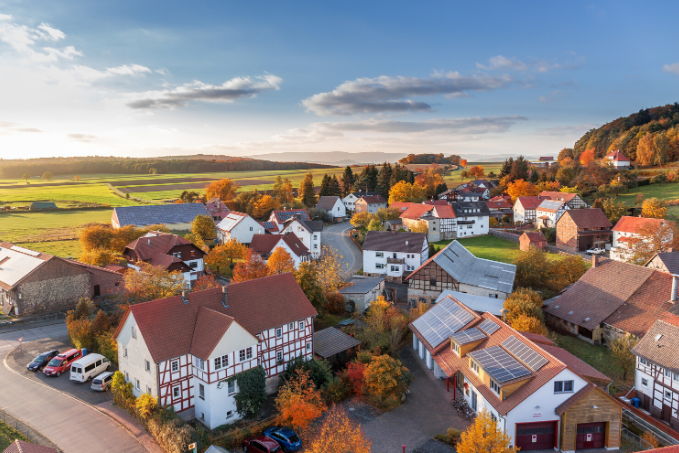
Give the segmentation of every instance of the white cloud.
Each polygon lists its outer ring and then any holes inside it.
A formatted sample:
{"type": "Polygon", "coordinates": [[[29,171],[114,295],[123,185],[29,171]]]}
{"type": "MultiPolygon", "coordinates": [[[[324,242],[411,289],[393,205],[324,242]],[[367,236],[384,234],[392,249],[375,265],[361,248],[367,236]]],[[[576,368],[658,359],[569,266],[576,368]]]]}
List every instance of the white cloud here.
{"type": "Polygon", "coordinates": [[[278,90],[282,79],[274,75],[267,75],[252,77],[237,77],[229,80],[220,85],[210,85],[197,81],[167,90],[142,93],[133,95],[134,99],[127,103],[127,106],[133,109],[172,109],[182,107],[193,101],[222,102],[232,102],[237,99],[254,97],[260,93],[273,90],[278,90]]]}
{"type": "Polygon", "coordinates": [[[79,51],[78,51],[72,46],[68,46],[62,50],[46,47],[42,48],[47,52],[49,61],[56,61],[58,56],[65,59],[72,60],[76,57],[84,55],[79,51]]]}
{"type": "Polygon", "coordinates": [[[663,71],[669,73],[676,74],[674,75],[679,75],[679,63],[674,63],[672,64],[667,64],[663,65],[663,71]]]}
{"type": "Polygon", "coordinates": [[[576,69],[586,62],[584,57],[577,57],[572,61],[567,61],[560,63],[555,60],[533,59],[526,62],[517,59],[513,57],[510,58],[500,55],[489,58],[489,63],[486,65],[480,63],[476,63],[477,68],[485,70],[511,70],[526,71],[530,70],[538,72],[545,73],[555,69],[576,69]]]}
{"type": "Polygon", "coordinates": [[[11,15],[4,14],[0,14],[0,21],[9,21],[13,19],[12,15],[10,14],[11,15]]]}
{"type": "Polygon", "coordinates": [[[128,75],[132,76],[139,75],[145,73],[151,73],[151,70],[149,68],[136,64],[132,64],[130,65],[124,65],[107,69],[105,73],[112,75],[128,75]]]}
{"type": "Polygon", "coordinates": [[[439,95],[450,97],[468,96],[471,91],[481,92],[502,88],[512,83],[512,79],[507,76],[496,76],[484,75],[462,76],[457,71],[443,74],[437,73],[428,78],[382,76],[375,78],[363,78],[345,82],[330,92],[316,94],[302,101],[307,110],[323,116],[330,115],[349,115],[358,113],[405,112],[431,111],[432,107],[429,103],[407,99],[411,97],[439,95]]]}
{"type": "Polygon", "coordinates": [[[528,65],[525,63],[514,58],[508,58],[500,55],[489,58],[489,64],[485,66],[479,63],[476,64],[478,68],[486,70],[505,69],[512,69],[516,70],[525,71],[528,69],[528,65]]]}
{"type": "Polygon", "coordinates": [[[37,27],[41,30],[48,34],[50,40],[57,41],[61,39],[64,39],[66,35],[60,30],[52,28],[47,24],[43,23],[37,27]]]}
{"type": "Polygon", "coordinates": [[[163,75],[168,75],[169,73],[169,71],[165,68],[159,68],[161,69],[156,69],[155,72],[160,74],[163,75]]]}
{"type": "Polygon", "coordinates": [[[124,65],[116,67],[108,68],[104,71],[100,71],[87,66],[77,65],[73,66],[71,73],[80,80],[89,83],[102,79],[118,76],[136,76],[151,72],[150,68],[135,64],[130,65],[124,65]]]}

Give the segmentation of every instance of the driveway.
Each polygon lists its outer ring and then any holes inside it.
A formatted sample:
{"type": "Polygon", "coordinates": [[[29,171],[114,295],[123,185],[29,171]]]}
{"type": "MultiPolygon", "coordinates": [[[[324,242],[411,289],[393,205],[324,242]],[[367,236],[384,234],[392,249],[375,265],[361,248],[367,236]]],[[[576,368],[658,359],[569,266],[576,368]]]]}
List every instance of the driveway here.
{"type": "MultiPolygon", "coordinates": [[[[123,452],[144,453],[149,451],[127,430],[100,411],[68,394],[26,377],[12,368],[19,368],[26,365],[14,359],[14,351],[18,354],[28,354],[24,351],[40,350],[54,343],[53,337],[58,340],[68,338],[65,323],[55,325],[26,329],[0,334],[0,346],[10,346],[0,350],[7,353],[0,368],[0,381],[3,385],[3,390],[0,394],[0,407],[15,417],[20,419],[59,446],[65,453],[91,451],[113,453],[123,452]],[[24,342],[30,341],[21,347],[21,351],[12,349],[18,337],[24,337],[24,342]]],[[[65,381],[68,375],[61,375],[59,385],[71,384],[65,381]]],[[[104,402],[100,404],[110,406],[110,402],[104,402]]]]}
{"type": "Polygon", "coordinates": [[[451,427],[464,431],[472,422],[461,418],[450,403],[452,396],[452,388],[450,394],[446,390],[446,381],[435,379],[432,371],[427,369],[423,361],[416,356],[411,346],[406,346],[400,355],[400,359],[413,375],[413,381],[410,387],[405,403],[390,412],[384,414],[362,424],[362,428],[368,437],[373,441],[373,453],[392,453],[402,451],[402,445],[406,446],[406,452],[412,452],[437,434],[441,434],[451,427]]]}
{"type": "Polygon", "coordinates": [[[349,222],[344,222],[336,224],[323,228],[322,239],[323,244],[334,249],[343,257],[342,260],[344,264],[343,269],[347,275],[352,275],[362,268],[363,263],[362,252],[351,239],[348,232],[353,228],[349,222]]]}

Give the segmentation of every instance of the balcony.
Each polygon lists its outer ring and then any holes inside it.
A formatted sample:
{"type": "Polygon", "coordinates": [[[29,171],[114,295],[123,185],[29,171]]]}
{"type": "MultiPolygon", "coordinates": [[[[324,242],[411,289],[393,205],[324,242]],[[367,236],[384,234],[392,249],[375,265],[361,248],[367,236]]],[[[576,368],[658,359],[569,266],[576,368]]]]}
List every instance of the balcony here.
{"type": "Polygon", "coordinates": [[[387,263],[390,264],[399,264],[401,265],[405,263],[405,259],[403,258],[387,258],[387,263]]]}

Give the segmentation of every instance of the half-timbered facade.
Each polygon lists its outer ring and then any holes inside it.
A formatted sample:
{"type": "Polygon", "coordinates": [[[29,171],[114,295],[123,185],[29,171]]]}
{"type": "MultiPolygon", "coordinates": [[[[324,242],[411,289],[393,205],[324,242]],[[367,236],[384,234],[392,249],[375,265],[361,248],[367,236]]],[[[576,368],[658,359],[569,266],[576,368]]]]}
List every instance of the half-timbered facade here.
{"type": "Polygon", "coordinates": [[[171,407],[186,420],[194,418],[211,428],[238,420],[234,396],[239,392],[235,381],[227,381],[231,377],[258,366],[265,370],[267,381],[267,391],[272,392],[277,387],[279,376],[289,361],[300,356],[308,360],[313,359],[313,318],[316,312],[291,274],[283,274],[231,285],[134,305],[129,308],[114,336],[119,346],[119,367],[133,387],[134,394],[148,393],[157,398],[163,407],[171,407]]]}
{"type": "Polygon", "coordinates": [[[576,193],[571,193],[551,191],[542,191],[539,196],[540,196],[544,199],[550,199],[556,201],[560,201],[564,202],[568,205],[570,209],[578,209],[587,208],[590,206],[576,193]]]}

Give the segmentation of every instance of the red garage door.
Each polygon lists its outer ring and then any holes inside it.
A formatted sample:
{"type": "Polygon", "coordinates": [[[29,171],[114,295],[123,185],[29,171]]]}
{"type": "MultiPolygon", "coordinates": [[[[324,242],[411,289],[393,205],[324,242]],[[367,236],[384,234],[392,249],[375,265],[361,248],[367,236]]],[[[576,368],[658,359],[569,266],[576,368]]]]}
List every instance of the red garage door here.
{"type": "Polygon", "coordinates": [[[586,449],[603,448],[605,447],[605,436],[606,422],[600,423],[577,424],[576,450],[586,449]]]}
{"type": "Polygon", "coordinates": [[[521,451],[534,450],[553,449],[555,445],[556,426],[557,422],[553,421],[551,422],[544,422],[520,424],[516,424],[516,433],[515,446],[520,447],[521,451]]]}

